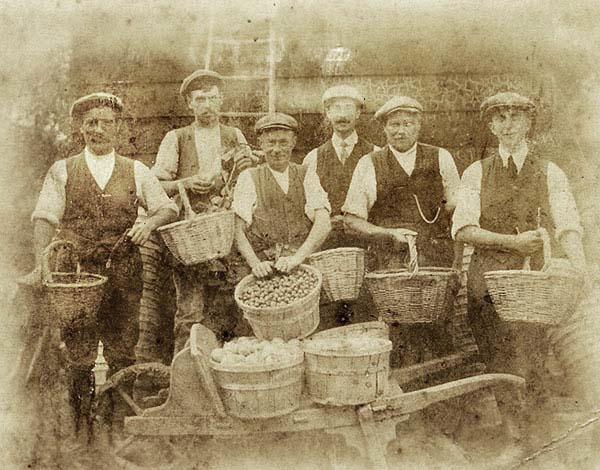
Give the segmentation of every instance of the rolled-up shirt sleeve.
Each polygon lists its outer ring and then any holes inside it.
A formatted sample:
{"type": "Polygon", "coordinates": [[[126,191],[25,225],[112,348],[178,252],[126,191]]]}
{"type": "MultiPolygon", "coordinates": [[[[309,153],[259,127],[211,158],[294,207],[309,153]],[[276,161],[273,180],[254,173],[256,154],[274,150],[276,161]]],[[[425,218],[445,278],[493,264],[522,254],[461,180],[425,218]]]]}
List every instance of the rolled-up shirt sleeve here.
{"type": "Polygon", "coordinates": [[[368,213],[376,201],[377,191],[376,177],[374,167],[370,155],[365,155],[359,161],[353,174],[344,205],[341,209],[343,213],[351,214],[366,220],[368,219],[368,213]]]}
{"type": "Polygon", "coordinates": [[[159,147],[155,162],[151,170],[158,180],[165,181],[171,181],[175,180],[178,171],[179,155],[179,150],[177,137],[175,131],[170,131],[164,137],[159,147]]]}
{"type": "Polygon", "coordinates": [[[154,215],[161,209],[172,209],[175,213],[179,213],[178,205],[173,200],[169,198],[155,175],[142,162],[134,161],[134,175],[136,187],[136,196],[140,205],[150,217],[154,215]]]}
{"type": "Polygon", "coordinates": [[[30,219],[42,219],[46,220],[55,227],[59,225],[64,214],[65,208],[65,190],[67,178],[66,160],[59,160],[52,165],[46,176],[35,208],[30,219]]]}
{"type": "Polygon", "coordinates": [[[303,160],[303,161],[302,165],[308,168],[316,167],[317,159],[317,149],[313,149],[307,154],[303,160]]]}
{"type": "Polygon", "coordinates": [[[578,210],[565,173],[556,165],[550,161],[548,166],[547,177],[548,191],[550,212],[555,226],[555,235],[558,240],[566,231],[574,231],[583,235],[583,229],[581,225],[578,210]]]}
{"type": "Polygon", "coordinates": [[[256,189],[251,174],[251,169],[247,169],[240,174],[234,187],[232,208],[236,215],[237,215],[249,225],[252,223],[253,218],[253,214],[257,199],[256,189]]]}
{"type": "Polygon", "coordinates": [[[304,178],[303,185],[306,197],[305,209],[305,213],[310,220],[314,222],[314,215],[316,210],[321,209],[325,209],[331,213],[331,207],[329,202],[328,195],[322,187],[319,176],[317,175],[316,171],[310,171],[308,169],[304,178]]]}
{"type": "Polygon", "coordinates": [[[439,151],[439,167],[446,200],[446,208],[450,210],[454,209],[456,206],[456,202],[460,186],[460,177],[453,157],[446,149],[440,148],[439,151]]]}
{"type": "Polygon", "coordinates": [[[481,204],[480,199],[482,170],[480,162],[475,162],[467,168],[463,174],[458,190],[456,204],[456,208],[453,215],[453,221],[451,233],[454,239],[456,235],[462,228],[469,226],[480,227],[481,204]]]}

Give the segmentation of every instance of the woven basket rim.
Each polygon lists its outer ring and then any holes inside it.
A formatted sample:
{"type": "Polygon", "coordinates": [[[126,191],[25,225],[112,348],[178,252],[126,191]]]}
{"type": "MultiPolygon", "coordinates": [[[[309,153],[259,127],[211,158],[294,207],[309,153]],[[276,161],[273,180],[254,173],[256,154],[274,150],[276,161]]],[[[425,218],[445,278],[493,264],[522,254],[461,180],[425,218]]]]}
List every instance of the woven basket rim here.
{"type": "Polygon", "coordinates": [[[234,212],[230,209],[225,210],[211,213],[202,213],[197,215],[191,219],[187,219],[174,222],[160,227],[155,230],[158,232],[162,232],[169,231],[176,228],[188,225],[200,219],[206,219],[217,218],[234,214],[234,212]]]}
{"type": "Polygon", "coordinates": [[[49,282],[44,283],[45,286],[51,288],[83,288],[100,286],[106,283],[109,277],[101,275],[92,273],[82,272],[78,273],[74,272],[52,272],[50,276],[76,276],[85,277],[89,279],[93,279],[95,280],[86,281],[79,283],[49,282]]]}
{"type": "Polygon", "coordinates": [[[317,252],[309,256],[309,259],[317,259],[331,254],[340,253],[348,253],[365,254],[365,250],[361,248],[355,247],[340,247],[338,248],[334,248],[317,252]]]}
{"type": "Polygon", "coordinates": [[[384,339],[389,339],[389,327],[385,322],[379,321],[369,321],[367,322],[363,322],[342,326],[332,328],[315,333],[310,339],[321,339],[341,337],[345,337],[355,330],[361,331],[362,329],[365,334],[373,335],[382,331],[388,333],[384,339]]]}
{"type": "Polygon", "coordinates": [[[422,267],[414,274],[405,268],[371,271],[365,273],[365,278],[373,279],[394,278],[409,278],[407,277],[417,278],[426,276],[443,277],[454,274],[459,274],[458,270],[452,268],[438,267],[422,267]]]}
{"type": "Polygon", "coordinates": [[[494,271],[489,271],[484,273],[484,277],[527,277],[543,279],[554,278],[561,278],[578,279],[582,277],[574,272],[564,271],[559,272],[551,271],[516,270],[496,270],[494,271]]]}
{"type": "Polygon", "coordinates": [[[288,361],[274,364],[256,365],[222,365],[221,363],[214,361],[211,357],[209,360],[210,367],[215,370],[221,372],[240,373],[263,372],[268,372],[281,370],[295,367],[304,363],[304,352],[302,351],[298,356],[293,358],[288,361]]]}
{"type": "Polygon", "coordinates": [[[299,306],[302,303],[308,298],[315,294],[319,294],[322,286],[322,275],[318,269],[306,264],[301,264],[299,267],[312,272],[317,275],[317,283],[313,289],[308,294],[301,298],[297,299],[292,303],[280,306],[270,307],[254,307],[245,303],[240,299],[240,295],[242,288],[245,288],[252,280],[256,280],[255,276],[251,273],[246,276],[240,281],[238,283],[234,291],[234,297],[237,304],[243,309],[253,312],[259,311],[267,313],[277,312],[283,309],[287,310],[291,308],[299,306]]]}

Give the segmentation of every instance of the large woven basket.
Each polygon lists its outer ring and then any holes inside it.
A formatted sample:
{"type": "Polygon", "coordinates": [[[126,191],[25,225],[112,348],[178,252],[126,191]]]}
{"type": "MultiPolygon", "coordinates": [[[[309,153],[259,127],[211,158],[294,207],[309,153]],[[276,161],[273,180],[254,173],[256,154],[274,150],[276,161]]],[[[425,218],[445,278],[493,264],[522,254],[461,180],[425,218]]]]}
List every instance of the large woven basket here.
{"type": "Polygon", "coordinates": [[[192,265],[227,256],[231,252],[234,236],[234,213],[230,210],[225,210],[208,214],[195,214],[191,207],[185,189],[179,184],[179,191],[185,210],[185,220],[166,225],[157,229],[169,250],[178,261],[185,265],[192,265]]]}
{"type": "Polygon", "coordinates": [[[378,314],[382,320],[389,323],[410,324],[431,323],[445,319],[452,308],[453,294],[458,274],[456,270],[448,268],[434,267],[419,268],[417,262],[417,252],[412,236],[409,240],[412,269],[385,270],[370,272],[365,275],[365,282],[372,295],[378,314]]]}
{"type": "Polygon", "coordinates": [[[554,325],[559,324],[566,315],[572,313],[578,303],[582,289],[583,281],[572,268],[552,259],[550,239],[547,232],[543,231],[544,252],[545,264],[541,271],[531,271],[525,268],[530,263],[526,260],[524,270],[505,270],[493,271],[484,273],[485,281],[496,311],[501,319],[508,321],[518,321],[554,325]],[[552,269],[552,265],[561,267],[552,269]]]}
{"type": "Polygon", "coordinates": [[[343,247],[322,251],[311,255],[309,259],[310,264],[317,268],[321,273],[323,277],[323,292],[325,293],[326,299],[333,302],[343,300],[349,301],[357,299],[364,280],[365,268],[365,253],[363,249],[350,247],[343,247]]]}
{"type": "Polygon", "coordinates": [[[234,296],[237,304],[244,314],[244,318],[248,321],[255,335],[260,339],[270,340],[277,337],[287,340],[304,338],[314,332],[319,324],[319,302],[322,283],[322,277],[320,272],[312,266],[303,264],[298,269],[308,270],[316,275],[318,284],[304,297],[288,305],[275,307],[253,307],[243,302],[240,298],[240,294],[256,280],[253,274],[244,277],[235,288],[234,296]]]}
{"type": "Polygon", "coordinates": [[[94,322],[104,294],[104,286],[108,277],[90,273],[80,272],[79,262],[76,272],[51,272],[49,268],[49,258],[52,252],[61,248],[74,249],[74,245],[70,242],[59,240],[50,244],[45,250],[42,262],[43,289],[45,294],[49,316],[48,321],[59,327],[66,327],[74,325],[90,324],[94,322]]]}

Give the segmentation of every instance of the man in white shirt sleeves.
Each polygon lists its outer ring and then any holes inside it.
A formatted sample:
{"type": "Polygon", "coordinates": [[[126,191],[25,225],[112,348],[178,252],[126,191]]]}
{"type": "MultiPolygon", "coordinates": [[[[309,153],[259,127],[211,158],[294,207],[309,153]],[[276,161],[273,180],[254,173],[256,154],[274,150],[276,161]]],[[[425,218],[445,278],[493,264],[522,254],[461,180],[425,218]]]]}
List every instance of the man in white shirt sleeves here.
{"type": "Polygon", "coordinates": [[[179,208],[168,197],[151,171],[140,162],[118,155],[115,151],[119,114],[123,108],[121,100],[116,96],[106,93],[95,93],[76,100],[71,109],[71,115],[83,136],[86,146],[80,154],[54,163],[48,172],[33,214],[36,269],[21,281],[25,283],[39,283],[41,257],[46,246],[55,238],[73,242],[83,271],[105,275],[108,277],[103,300],[95,321],[91,319],[83,326],[75,324],[63,329],[62,337],[76,365],[72,369],[72,401],[78,409],[89,389],[88,378],[94,360],[99,338],[105,345],[105,354],[113,372],[134,362],[133,349],[138,337],[138,313],[141,288],[141,265],[137,247],[125,241],[127,236],[134,244],[144,244],[156,228],[176,220],[179,208]],[[136,221],[139,207],[146,209],[147,217],[136,221]]]}
{"type": "Polygon", "coordinates": [[[329,202],[316,174],[299,165],[289,162],[296,142],[297,122],[293,117],[280,113],[272,113],[258,120],[255,126],[260,146],[265,154],[266,163],[256,168],[246,170],[240,176],[234,192],[233,208],[236,214],[235,239],[237,247],[254,275],[260,278],[268,276],[277,271],[288,273],[299,265],[323,243],[331,228],[329,202]]]}
{"type": "MultiPolygon", "coordinates": [[[[566,177],[560,168],[540,155],[527,141],[536,110],[535,104],[527,97],[511,92],[502,92],[487,98],[481,105],[482,113],[498,143],[491,156],[468,166],[463,175],[457,206],[453,218],[452,234],[455,239],[473,245],[474,250],[468,274],[469,319],[483,360],[488,365],[488,371],[514,373],[527,379],[532,387],[541,392],[541,377],[547,346],[547,328],[535,324],[502,322],[497,315],[487,291],[483,274],[488,271],[523,268],[525,258],[530,257],[531,270],[539,270],[543,265],[542,237],[538,229],[542,227],[548,231],[553,241],[553,257],[559,256],[563,251],[575,269],[584,273],[586,263],[581,239],[582,231],[577,209],[566,177]]],[[[511,410],[518,416],[519,410],[511,410]]]]}

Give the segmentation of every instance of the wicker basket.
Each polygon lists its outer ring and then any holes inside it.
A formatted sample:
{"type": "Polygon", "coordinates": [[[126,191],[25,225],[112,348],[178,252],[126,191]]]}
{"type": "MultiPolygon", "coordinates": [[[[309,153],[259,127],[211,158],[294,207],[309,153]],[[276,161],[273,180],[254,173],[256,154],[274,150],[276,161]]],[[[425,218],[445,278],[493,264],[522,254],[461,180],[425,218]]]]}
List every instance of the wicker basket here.
{"type": "MultiPolygon", "coordinates": [[[[543,229],[544,255],[545,264],[541,271],[519,270],[505,270],[493,271],[484,273],[486,284],[497,312],[500,318],[507,321],[517,321],[555,325],[560,323],[564,316],[573,312],[577,305],[582,291],[583,280],[573,270],[562,266],[562,269],[552,269],[551,245],[549,235],[543,229]]],[[[558,261],[555,264],[560,266],[562,262],[558,261]]],[[[528,267],[528,259],[524,263],[528,267]]]]}
{"type": "Polygon", "coordinates": [[[157,229],[169,250],[178,261],[185,265],[192,265],[227,256],[231,252],[234,236],[234,225],[235,219],[233,211],[227,210],[206,214],[194,214],[185,190],[181,184],[178,187],[185,211],[185,220],[166,225],[157,229]]]}
{"type": "Polygon", "coordinates": [[[411,240],[412,246],[410,252],[412,269],[385,270],[370,272],[365,275],[365,282],[372,295],[376,308],[381,319],[388,323],[411,324],[431,323],[445,319],[452,308],[454,285],[455,287],[458,273],[455,269],[433,267],[419,268],[417,264],[417,255],[415,241],[411,240]]]}
{"type": "Polygon", "coordinates": [[[220,390],[220,394],[228,414],[242,419],[269,418],[287,414],[299,408],[304,381],[304,355],[300,355],[286,364],[258,366],[238,365],[225,366],[212,360],[210,365],[220,390]]]}
{"type": "Polygon", "coordinates": [[[80,325],[94,322],[104,294],[104,286],[108,277],[90,273],[80,272],[79,262],[77,266],[77,272],[72,273],[64,272],[51,272],[49,268],[49,259],[51,252],[61,248],[74,249],[74,245],[70,242],[59,240],[52,243],[46,248],[42,261],[42,269],[43,287],[49,312],[49,321],[59,327],[67,327],[76,323],[80,325]]]}
{"type": "Polygon", "coordinates": [[[318,284],[304,297],[288,305],[276,307],[252,307],[243,302],[240,298],[240,294],[250,285],[255,282],[255,277],[251,274],[243,278],[236,287],[234,295],[237,304],[244,314],[244,318],[248,321],[255,335],[260,339],[270,340],[277,337],[287,340],[304,338],[312,333],[317,329],[319,322],[319,302],[322,283],[322,277],[320,272],[311,266],[303,264],[298,268],[310,271],[316,275],[318,284]]]}
{"type": "Polygon", "coordinates": [[[365,268],[365,252],[362,248],[345,247],[322,251],[314,254],[309,258],[310,264],[317,268],[321,273],[323,277],[323,290],[327,299],[332,302],[337,301],[344,300],[348,301],[357,299],[364,280],[365,268]]]}
{"type": "Polygon", "coordinates": [[[306,363],[306,380],[307,392],[314,402],[325,405],[339,406],[358,405],[371,402],[382,396],[387,392],[390,369],[389,362],[392,345],[388,338],[388,332],[387,325],[375,321],[327,330],[316,334],[309,339],[302,342],[306,363]],[[328,340],[358,336],[365,335],[374,339],[374,344],[367,351],[337,351],[324,348],[323,343],[328,344],[328,340]]]}

